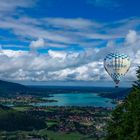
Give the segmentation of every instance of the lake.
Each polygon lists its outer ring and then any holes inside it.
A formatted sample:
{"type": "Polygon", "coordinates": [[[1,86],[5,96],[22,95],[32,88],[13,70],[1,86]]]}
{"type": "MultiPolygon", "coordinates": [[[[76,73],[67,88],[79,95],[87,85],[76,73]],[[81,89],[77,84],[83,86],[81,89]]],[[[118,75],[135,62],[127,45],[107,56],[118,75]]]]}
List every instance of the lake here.
{"type": "Polygon", "coordinates": [[[87,106],[104,107],[115,107],[115,104],[111,103],[112,100],[111,99],[102,97],[95,93],[61,93],[57,94],[51,94],[51,96],[49,97],[47,97],[47,99],[52,100],[57,100],[57,102],[52,102],[40,103],[32,104],[35,106],[87,106]]]}

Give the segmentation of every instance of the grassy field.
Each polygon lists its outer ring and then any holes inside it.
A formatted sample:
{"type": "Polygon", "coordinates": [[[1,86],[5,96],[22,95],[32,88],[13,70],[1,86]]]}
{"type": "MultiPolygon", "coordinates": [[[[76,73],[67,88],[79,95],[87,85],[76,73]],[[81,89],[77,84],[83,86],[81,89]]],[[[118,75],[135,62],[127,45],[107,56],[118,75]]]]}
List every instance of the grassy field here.
{"type": "Polygon", "coordinates": [[[32,107],[28,106],[16,106],[11,108],[15,109],[13,110],[20,111],[25,111],[30,109],[32,107]]]}
{"type": "MultiPolygon", "coordinates": [[[[8,132],[0,132],[0,140],[18,140],[16,139],[24,140],[28,137],[29,139],[31,135],[39,135],[45,137],[43,136],[47,136],[49,139],[54,140],[97,140],[97,139],[84,135],[77,133],[68,133],[70,134],[66,133],[58,132],[49,131],[46,129],[42,129],[44,130],[36,131],[24,131],[8,132]]],[[[104,140],[102,139],[101,139],[99,140],[104,140]]]]}
{"type": "Polygon", "coordinates": [[[48,137],[53,140],[81,140],[84,136],[78,133],[70,133],[70,134],[59,132],[47,131],[49,130],[45,131],[47,130],[44,130],[40,131],[40,134],[45,135],[43,134],[47,134],[48,137]]]}

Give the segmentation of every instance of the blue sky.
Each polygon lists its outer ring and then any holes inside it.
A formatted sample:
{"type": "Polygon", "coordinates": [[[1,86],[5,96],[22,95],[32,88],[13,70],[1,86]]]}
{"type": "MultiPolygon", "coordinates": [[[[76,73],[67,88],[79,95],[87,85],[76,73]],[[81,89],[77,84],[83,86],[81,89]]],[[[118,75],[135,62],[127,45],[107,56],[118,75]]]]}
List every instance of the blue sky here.
{"type": "Polygon", "coordinates": [[[16,81],[23,83],[55,83],[82,82],[111,81],[111,79],[104,70],[103,65],[103,59],[108,52],[119,50],[120,52],[124,52],[129,55],[132,61],[131,68],[127,75],[122,81],[131,81],[135,80],[135,71],[140,62],[139,63],[140,55],[140,15],[139,0],[129,1],[131,0],[27,0],[0,0],[0,64],[1,62],[0,71],[0,79],[16,81]]]}
{"type": "Polygon", "coordinates": [[[37,1],[37,3],[35,7],[27,10],[28,15],[38,18],[49,17],[54,17],[73,18],[78,18],[78,17],[82,18],[86,18],[101,21],[114,21],[118,20],[135,16],[139,16],[140,14],[139,6],[140,2],[137,0],[129,1],[131,0],[46,0],[39,0],[41,1],[37,1]]]}

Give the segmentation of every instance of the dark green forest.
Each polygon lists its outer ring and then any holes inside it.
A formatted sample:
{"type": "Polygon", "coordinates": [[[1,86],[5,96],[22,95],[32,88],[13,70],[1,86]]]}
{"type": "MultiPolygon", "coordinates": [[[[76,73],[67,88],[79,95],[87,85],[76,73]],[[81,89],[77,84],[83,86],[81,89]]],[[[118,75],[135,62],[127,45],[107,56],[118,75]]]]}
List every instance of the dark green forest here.
{"type": "Polygon", "coordinates": [[[111,119],[108,124],[107,128],[107,132],[108,132],[106,137],[105,140],[140,140],[140,65],[136,71],[137,81],[135,81],[132,87],[130,94],[127,96],[122,104],[118,105],[112,113],[111,115],[111,119]]]}
{"type": "Polygon", "coordinates": [[[36,130],[41,129],[46,127],[46,124],[44,119],[41,119],[37,117],[30,115],[29,113],[17,111],[12,109],[11,108],[0,105],[0,132],[1,130],[4,131],[11,131],[24,130],[28,131],[31,130],[36,130]]]}

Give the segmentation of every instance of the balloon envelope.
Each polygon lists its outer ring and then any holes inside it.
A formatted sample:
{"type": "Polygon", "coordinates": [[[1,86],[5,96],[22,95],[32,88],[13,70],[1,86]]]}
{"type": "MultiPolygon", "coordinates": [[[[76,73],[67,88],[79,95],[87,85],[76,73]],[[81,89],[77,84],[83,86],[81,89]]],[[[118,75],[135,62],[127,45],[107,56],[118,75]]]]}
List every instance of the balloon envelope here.
{"type": "Polygon", "coordinates": [[[108,74],[109,74],[116,84],[118,84],[122,77],[126,74],[130,67],[131,61],[130,63],[130,59],[126,54],[116,53],[110,53],[105,57],[104,62],[104,67],[108,74]]]}

